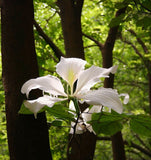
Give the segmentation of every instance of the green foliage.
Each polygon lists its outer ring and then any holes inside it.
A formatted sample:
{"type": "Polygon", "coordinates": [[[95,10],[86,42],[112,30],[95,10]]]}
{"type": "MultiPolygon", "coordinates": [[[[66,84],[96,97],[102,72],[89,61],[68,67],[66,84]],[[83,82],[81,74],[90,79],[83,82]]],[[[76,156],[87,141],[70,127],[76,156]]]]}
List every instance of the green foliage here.
{"type": "MultiPolygon", "coordinates": [[[[107,37],[109,28],[120,24],[120,28],[114,48],[113,55],[113,63],[119,66],[115,78],[114,87],[121,93],[129,93],[130,99],[128,105],[124,105],[124,114],[118,114],[112,111],[111,113],[102,112],[93,114],[91,123],[96,133],[100,136],[112,135],[118,131],[122,130],[124,140],[135,142],[137,145],[145,147],[134,135],[137,133],[149,149],[151,149],[151,138],[150,140],[151,132],[151,119],[149,115],[149,99],[148,92],[149,94],[148,72],[143,61],[131,46],[121,41],[120,37],[122,33],[123,38],[132,43],[139,51],[146,61],[151,60],[150,51],[151,53],[151,44],[151,4],[150,0],[138,0],[134,1],[128,0],[123,1],[121,0],[105,0],[100,1],[96,0],[90,1],[85,0],[83,7],[81,21],[83,34],[84,33],[92,37],[103,45],[107,37]],[[126,6],[128,5],[126,13],[115,19],[115,14],[117,10],[126,6]],[[137,37],[142,40],[148,49],[149,53],[145,53],[142,47],[138,42],[137,37]],[[136,37],[128,32],[128,28],[135,31],[137,35],[136,37]]],[[[48,113],[47,116],[50,127],[49,131],[51,148],[54,160],[66,160],[66,149],[68,141],[68,134],[70,125],[70,121],[74,121],[74,117],[66,103],[62,105],[59,103],[51,108],[45,107],[48,113]]],[[[44,31],[62,51],[65,54],[64,43],[59,12],[59,10],[55,3],[55,0],[34,0],[35,15],[35,19],[44,31]]],[[[40,75],[41,76],[48,74],[55,75],[55,66],[58,60],[53,51],[49,46],[34,28],[36,49],[39,67],[40,75]]],[[[0,160],[9,160],[8,152],[6,130],[6,122],[4,104],[4,92],[2,86],[2,80],[0,77],[0,114],[1,112],[0,121],[0,160]]],[[[88,62],[88,66],[93,65],[102,66],[102,58],[100,49],[93,41],[83,36],[84,47],[85,51],[85,57],[88,62]]],[[[111,150],[111,142],[97,141],[94,159],[111,160],[112,151],[111,150]]],[[[139,152],[132,147],[126,146],[126,154],[130,159],[137,160],[142,160],[141,156],[146,159],[149,159],[144,154],[139,152]]],[[[29,110],[22,106],[20,113],[29,113],[29,110]]],[[[99,87],[102,84],[98,84],[99,87]]]]}
{"type": "Polygon", "coordinates": [[[52,107],[51,108],[47,107],[45,107],[45,110],[51,115],[55,116],[57,118],[67,121],[67,120],[72,121],[74,121],[74,115],[69,112],[71,112],[69,108],[64,106],[62,103],[57,103],[59,104],[56,104],[52,107]]]}
{"type": "Polygon", "coordinates": [[[97,135],[102,134],[109,135],[113,135],[117,132],[122,130],[122,123],[125,122],[125,123],[128,122],[130,126],[130,129],[136,133],[137,134],[139,134],[143,136],[151,137],[151,116],[146,115],[142,114],[136,115],[123,114],[119,114],[113,111],[110,113],[107,112],[95,113],[92,115],[92,121],[88,122],[93,125],[92,126],[97,135]]]}
{"type": "Polygon", "coordinates": [[[143,115],[135,115],[131,116],[130,126],[131,128],[134,132],[143,136],[146,136],[151,137],[151,116],[143,115]]]}
{"type": "Polygon", "coordinates": [[[116,113],[115,115],[115,112],[111,113],[102,112],[100,113],[94,113],[92,116],[92,122],[89,123],[91,123],[94,130],[97,135],[99,135],[101,133],[108,135],[112,135],[121,130],[122,128],[122,126],[120,122],[123,118],[123,115],[118,114],[116,113]]]}
{"type": "Polygon", "coordinates": [[[27,108],[23,105],[25,104],[22,104],[20,109],[18,113],[21,114],[33,114],[33,112],[32,112],[27,108]]]}
{"type": "Polygon", "coordinates": [[[117,17],[112,19],[109,25],[109,27],[115,27],[119,25],[123,20],[123,19],[125,16],[125,14],[121,14],[121,15],[117,17]]]}

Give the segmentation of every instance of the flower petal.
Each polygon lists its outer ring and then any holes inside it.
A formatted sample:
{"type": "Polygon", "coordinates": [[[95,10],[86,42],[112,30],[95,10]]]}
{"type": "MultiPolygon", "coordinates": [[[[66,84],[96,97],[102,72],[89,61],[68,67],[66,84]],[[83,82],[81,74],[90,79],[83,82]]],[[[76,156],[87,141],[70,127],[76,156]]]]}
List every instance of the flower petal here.
{"type": "Polygon", "coordinates": [[[96,105],[101,105],[106,106],[113,109],[114,110],[119,113],[122,113],[123,108],[122,105],[121,100],[120,102],[119,96],[116,90],[114,90],[110,88],[100,88],[100,89],[92,91],[90,91],[83,95],[80,95],[79,99],[82,99],[89,104],[96,105]]]}
{"type": "Polygon", "coordinates": [[[119,97],[124,96],[124,100],[123,103],[126,104],[129,102],[129,95],[127,93],[123,93],[119,95],[119,97]]]}
{"type": "Polygon", "coordinates": [[[88,108],[85,110],[84,111],[81,115],[83,119],[84,123],[85,122],[91,121],[92,113],[97,113],[101,112],[102,106],[101,105],[99,106],[95,105],[90,109],[88,108]]]}
{"type": "Polygon", "coordinates": [[[70,134],[74,134],[74,129],[75,127],[75,132],[76,134],[80,134],[84,133],[85,130],[86,132],[86,127],[83,122],[79,122],[76,124],[76,128],[75,126],[75,122],[71,122],[71,125],[70,134]]]}
{"type": "Polygon", "coordinates": [[[111,71],[111,73],[115,73],[117,69],[117,66],[114,66],[107,69],[106,68],[102,68],[95,66],[90,67],[89,69],[85,70],[81,73],[77,82],[77,87],[75,93],[74,93],[75,95],[78,94],[89,91],[92,86],[99,82],[100,82],[100,78],[103,77],[108,77],[108,75],[111,71]]]}
{"type": "Polygon", "coordinates": [[[65,94],[63,86],[60,80],[56,77],[50,75],[46,75],[48,76],[39,77],[35,79],[31,79],[24,83],[21,89],[21,91],[24,95],[26,92],[27,98],[29,94],[29,93],[32,89],[36,89],[38,88],[44,91],[54,95],[59,95],[66,96],[66,92],[65,94]]]}
{"type": "Polygon", "coordinates": [[[45,95],[45,96],[37,98],[39,99],[32,100],[28,100],[24,101],[25,108],[26,106],[30,111],[34,113],[35,119],[37,114],[44,106],[52,107],[54,104],[56,102],[66,100],[64,99],[58,98],[45,95]]]}
{"type": "Polygon", "coordinates": [[[72,87],[74,83],[77,79],[79,76],[79,75],[84,68],[84,67],[86,63],[87,62],[83,60],[78,58],[65,58],[61,57],[61,61],[57,64],[56,68],[56,72],[65,80],[68,82],[71,87],[72,87]]]}

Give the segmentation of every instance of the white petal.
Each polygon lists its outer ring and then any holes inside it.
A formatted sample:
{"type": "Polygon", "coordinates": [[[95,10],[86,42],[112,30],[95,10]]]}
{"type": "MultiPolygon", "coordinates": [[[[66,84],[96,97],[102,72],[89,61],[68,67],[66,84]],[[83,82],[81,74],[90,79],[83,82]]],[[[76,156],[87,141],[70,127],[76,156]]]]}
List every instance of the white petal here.
{"type": "Polygon", "coordinates": [[[89,131],[89,132],[93,132],[96,136],[96,134],[91,125],[89,124],[87,124],[86,127],[89,131]]]}
{"type": "Polygon", "coordinates": [[[87,62],[83,60],[78,58],[65,58],[61,57],[61,61],[57,64],[56,68],[56,72],[65,80],[68,82],[71,87],[72,87],[74,83],[77,79],[79,76],[79,75],[84,68],[84,67],[86,63],[87,62]]]}
{"type": "Polygon", "coordinates": [[[101,105],[106,106],[113,109],[114,110],[119,113],[122,113],[123,108],[122,105],[121,100],[120,102],[119,96],[116,90],[114,90],[110,88],[100,88],[100,89],[92,91],[90,91],[84,95],[82,95],[79,97],[77,98],[82,99],[89,104],[96,105],[101,105]]]}
{"type": "Polygon", "coordinates": [[[46,96],[46,95],[42,97],[37,98],[39,99],[33,100],[28,100],[24,101],[25,108],[26,106],[30,111],[34,113],[36,119],[36,117],[37,113],[45,106],[52,107],[54,104],[56,102],[64,100],[65,99],[61,99],[54,97],[46,96]]]}
{"type": "Polygon", "coordinates": [[[129,102],[129,95],[127,93],[123,93],[119,95],[119,97],[124,96],[124,100],[123,103],[126,104],[129,102]]]}
{"type": "Polygon", "coordinates": [[[50,75],[46,75],[48,76],[39,77],[35,79],[31,79],[24,83],[21,89],[21,91],[24,95],[26,92],[27,98],[29,93],[32,89],[36,89],[38,88],[44,91],[54,95],[59,95],[66,96],[66,94],[65,94],[63,86],[60,80],[56,77],[50,75]]]}
{"type": "Polygon", "coordinates": [[[69,109],[74,110],[72,111],[76,111],[75,108],[73,101],[71,100],[69,103],[69,109]]]}
{"type": "MultiPolygon", "coordinates": [[[[85,132],[86,130],[86,124],[85,126],[83,122],[78,122],[76,126],[75,134],[76,133],[77,134],[81,134],[85,132]]],[[[70,134],[74,134],[74,130],[75,124],[74,122],[71,122],[71,125],[70,134]]]]}
{"type": "Polygon", "coordinates": [[[85,110],[84,111],[81,115],[85,123],[86,122],[91,121],[92,115],[92,113],[97,113],[101,112],[102,106],[101,105],[99,106],[94,105],[91,109],[88,108],[85,110]]]}
{"type": "Polygon", "coordinates": [[[77,82],[77,87],[75,92],[75,96],[77,94],[81,94],[81,93],[89,91],[92,86],[99,82],[101,77],[108,77],[109,73],[112,72],[110,73],[115,73],[117,69],[117,66],[114,66],[107,69],[106,68],[102,68],[95,66],[90,67],[89,69],[85,70],[81,73],[77,82]]]}
{"type": "Polygon", "coordinates": [[[76,111],[74,104],[72,100],[70,100],[69,105],[69,109],[72,110],[68,112],[72,114],[75,116],[76,116],[75,110],[76,111]]]}

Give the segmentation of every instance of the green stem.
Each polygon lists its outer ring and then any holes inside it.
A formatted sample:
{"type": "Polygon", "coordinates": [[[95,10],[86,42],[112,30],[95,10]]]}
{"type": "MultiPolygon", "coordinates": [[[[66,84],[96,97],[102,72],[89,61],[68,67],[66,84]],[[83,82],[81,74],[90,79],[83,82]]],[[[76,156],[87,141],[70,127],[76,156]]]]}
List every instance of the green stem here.
{"type": "Polygon", "coordinates": [[[75,98],[72,99],[76,110],[77,115],[81,114],[80,113],[80,110],[78,102],[79,101],[75,98]]]}

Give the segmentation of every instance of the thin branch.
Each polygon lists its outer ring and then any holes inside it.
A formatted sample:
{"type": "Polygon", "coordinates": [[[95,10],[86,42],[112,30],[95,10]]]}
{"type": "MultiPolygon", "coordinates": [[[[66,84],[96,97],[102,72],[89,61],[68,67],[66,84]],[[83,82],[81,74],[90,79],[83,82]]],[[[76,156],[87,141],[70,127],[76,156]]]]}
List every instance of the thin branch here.
{"type": "Polygon", "coordinates": [[[135,136],[139,141],[147,150],[151,152],[151,150],[143,141],[136,133],[135,136]]]}
{"type": "Polygon", "coordinates": [[[150,157],[151,157],[151,153],[147,150],[136,144],[132,142],[130,142],[124,141],[124,144],[134,148],[140,151],[146,155],[150,157]]]}
{"type": "Polygon", "coordinates": [[[151,12],[151,9],[148,8],[141,3],[139,2],[137,3],[141,5],[140,6],[147,10],[147,11],[151,12]]]}
{"type": "Polygon", "coordinates": [[[123,38],[121,34],[120,38],[124,43],[128,44],[133,48],[137,55],[139,55],[140,58],[144,61],[143,55],[139,52],[137,48],[129,41],[123,38]]]}
{"type": "Polygon", "coordinates": [[[87,45],[89,46],[85,46],[84,48],[97,47],[99,46],[97,45],[87,45]]]}
{"type": "Polygon", "coordinates": [[[103,44],[102,44],[94,38],[93,37],[88,35],[84,33],[83,32],[83,36],[84,36],[89,39],[93,41],[95,44],[96,42],[96,44],[100,49],[101,51],[103,48],[103,44]]]}
{"type": "Polygon", "coordinates": [[[137,35],[134,30],[130,29],[128,31],[133,35],[135,36],[138,42],[142,47],[145,53],[148,53],[148,49],[144,43],[137,35]]]}
{"type": "Polygon", "coordinates": [[[136,151],[133,149],[127,151],[129,152],[136,155],[140,158],[142,159],[140,160],[147,160],[143,158],[141,154],[137,151],[136,151]]]}
{"type": "Polygon", "coordinates": [[[34,24],[40,36],[42,36],[42,37],[50,46],[54,52],[57,58],[60,59],[61,56],[64,56],[62,52],[53,42],[44,32],[37,22],[35,21],[37,20],[34,20],[34,24]]]}
{"type": "Polygon", "coordinates": [[[51,19],[56,15],[57,11],[55,11],[53,15],[46,19],[47,24],[50,20],[51,19]]]}
{"type": "MultiPolygon", "coordinates": [[[[136,144],[131,141],[129,142],[125,140],[124,143],[126,145],[130,147],[132,147],[140,151],[146,155],[150,157],[151,157],[151,153],[147,150],[136,144]]],[[[109,141],[112,139],[109,137],[97,137],[97,140],[105,140],[109,141]]]]}
{"type": "Polygon", "coordinates": [[[79,144],[75,137],[76,133],[76,129],[80,116],[80,114],[78,114],[75,124],[73,127],[73,134],[72,134],[67,147],[67,158],[69,159],[70,152],[70,148],[73,140],[74,140],[74,138],[77,143],[79,146],[79,144]]]}
{"type": "Polygon", "coordinates": [[[125,65],[126,65],[128,64],[124,62],[124,60],[119,59],[121,58],[114,57],[113,58],[117,60],[121,63],[125,65]]]}

